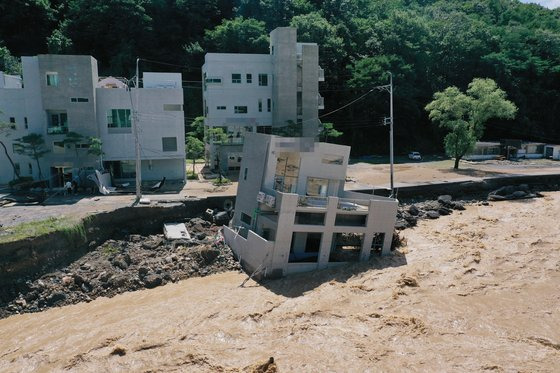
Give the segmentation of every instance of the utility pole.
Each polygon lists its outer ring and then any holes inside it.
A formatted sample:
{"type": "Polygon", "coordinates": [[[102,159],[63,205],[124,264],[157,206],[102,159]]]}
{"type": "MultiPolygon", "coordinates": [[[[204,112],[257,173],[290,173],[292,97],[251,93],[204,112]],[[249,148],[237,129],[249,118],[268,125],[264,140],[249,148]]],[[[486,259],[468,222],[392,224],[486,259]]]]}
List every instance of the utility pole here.
{"type": "Polygon", "coordinates": [[[393,168],[394,164],[394,160],[393,137],[393,126],[394,122],[393,109],[393,77],[391,72],[389,72],[390,78],[390,89],[389,94],[390,92],[390,177],[391,197],[394,197],[394,172],[393,168]]]}
{"type": "Polygon", "coordinates": [[[132,118],[133,122],[133,127],[134,131],[136,160],[135,162],[136,186],[136,198],[138,202],[142,198],[141,188],[141,160],[140,153],[139,130],[139,120],[138,116],[139,100],[139,64],[140,58],[137,58],[136,63],[136,69],[135,92],[135,98],[136,104],[133,108],[133,114],[132,118]]]}
{"type": "Polygon", "coordinates": [[[383,90],[387,91],[390,95],[390,117],[384,117],[384,125],[389,124],[390,150],[390,181],[391,197],[394,197],[394,159],[393,136],[393,126],[394,122],[393,105],[393,77],[391,72],[388,73],[390,77],[390,81],[388,85],[376,86],[371,89],[383,90]]]}

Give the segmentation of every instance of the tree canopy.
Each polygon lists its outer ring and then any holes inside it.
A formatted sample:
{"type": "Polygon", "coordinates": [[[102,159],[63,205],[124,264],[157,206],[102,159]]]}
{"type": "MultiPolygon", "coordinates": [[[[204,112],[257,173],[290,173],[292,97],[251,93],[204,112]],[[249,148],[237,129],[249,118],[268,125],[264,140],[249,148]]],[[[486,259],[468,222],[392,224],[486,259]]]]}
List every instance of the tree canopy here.
{"type": "MultiPolygon", "coordinates": [[[[297,26],[299,41],[319,43],[320,64],[325,70],[325,82],[320,84],[321,95],[325,97],[326,112],[365,93],[373,86],[387,83],[387,71],[394,75],[395,152],[405,153],[411,150],[436,151],[441,149],[441,138],[447,133],[432,125],[424,109],[435,93],[453,85],[464,91],[474,77],[493,79],[520,108],[514,126],[500,119],[490,119],[492,124],[484,134],[486,139],[515,138],[560,143],[560,128],[557,124],[560,106],[560,11],[512,0],[215,0],[204,1],[188,0],[15,0],[0,4],[0,46],[7,48],[4,53],[16,57],[48,52],[90,54],[99,60],[100,75],[132,76],[136,56],[178,65],[172,66],[146,62],[143,68],[155,71],[181,71],[186,81],[200,81],[200,70],[205,52],[268,53],[268,33],[277,26],[297,26]]],[[[355,155],[387,151],[388,129],[382,125],[382,118],[388,116],[388,97],[386,93],[374,91],[362,100],[325,118],[345,133],[336,141],[352,145],[355,155]]],[[[201,84],[187,83],[184,88],[187,117],[194,118],[202,113],[201,84]]]]}
{"type": "Polygon", "coordinates": [[[504,91],[500,89],[494,81],[490,79],[475,78],[468,86],[466,94],[462,92],[456,87],[452,86],[434,94],[434,100],[426,106],[430,119],[441,127],[449,131],[444,140],[445,151],[448,155],[455,158],[454,169],[458,168],[460,159],[469,152],[473,150],[476,142],[483,136],[485,123],[492,118],[513,119],[517,111],[515,104],[508,100],[504,91]]]}

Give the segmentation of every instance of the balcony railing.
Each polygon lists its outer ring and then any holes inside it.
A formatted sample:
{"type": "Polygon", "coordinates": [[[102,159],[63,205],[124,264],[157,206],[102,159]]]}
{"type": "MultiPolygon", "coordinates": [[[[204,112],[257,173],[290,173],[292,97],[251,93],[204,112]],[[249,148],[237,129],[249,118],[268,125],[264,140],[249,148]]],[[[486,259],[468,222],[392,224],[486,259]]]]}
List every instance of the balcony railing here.
{"type": "Polygon", "coordinates": [[[63,134],[68,133],[68,126],[56,126],[54,127],[48,127],[47,130],[47,134],[52,135],[59,134],[63,134]]]}
{"type": "Polygon", "coordinates": [[[325,81],[324,71],[325,70],[319,67],[318,72],[318,80],[322,82],[323,81],[325,81]]]}
{"type": "Polygon", "coordinates": [[[344,198],[340,198],[338,202],[338,204],[337,209],[345,211],[368,211],[369,209],[369,200],[349,199],[344,198]]]}
{"type": "Polygon", "coordinates": [[[299,196],[298,199],[298,207],[306,207],[317,208],[326,209],[328,204],[328,198],[326,197],[317,197],[303,196],[299,196]]]}

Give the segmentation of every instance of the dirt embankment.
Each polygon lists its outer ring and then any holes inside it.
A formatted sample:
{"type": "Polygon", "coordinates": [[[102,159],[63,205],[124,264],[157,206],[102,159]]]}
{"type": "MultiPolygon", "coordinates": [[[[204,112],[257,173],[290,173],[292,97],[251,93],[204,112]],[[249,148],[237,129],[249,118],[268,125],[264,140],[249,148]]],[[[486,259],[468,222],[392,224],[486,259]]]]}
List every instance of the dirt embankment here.
{"type": "Polygon", "coordinates": [[[392,256],[363,263],[261,283],[250,282],[243,288],[238,287],[246,276],[233,272],[186,280],[153,289],[127,293],[34,314],[15,315],[0,321],[0,372],[69,370],[82,372],[115,371],[143,372],[148,371],[239,372],[258,361],[268,362],[271,355],[278,372],[452,371],[457,372],[554,372],[560,365],[560,229],[560,192],[545,193],[543,198],[465,206],[466,210],[433,220],[419,220],[417,226],[404,231],[408,244],[392,256]]]}
{"type": "Polygon", "coordinates": [[[49,272],[37,279],[28,281],[22,286],[18,297],[6,303],[0,302],[0,318],[18,313],[43,311],[49,308],[90,301],[100,296],[110,297],[123,292],[155,287],[187,278],[207,275],[232,270],[238,270],[239,266],[228,247],[223,242],[219,233],[219,227],[199,218],[186,220],[186,224],[192,235],[192,239],[168,241],[161,235],[142,236],[137,234],[127,235],[123,239],[106,241],[74,262],[55,271],[49,272]]]}

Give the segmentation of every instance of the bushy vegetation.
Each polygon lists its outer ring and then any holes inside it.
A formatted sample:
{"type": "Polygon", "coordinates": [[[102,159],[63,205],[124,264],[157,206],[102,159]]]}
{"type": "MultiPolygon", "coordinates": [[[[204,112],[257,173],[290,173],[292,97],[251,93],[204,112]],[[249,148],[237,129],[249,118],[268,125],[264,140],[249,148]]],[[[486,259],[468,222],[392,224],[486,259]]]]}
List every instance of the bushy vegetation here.
{"type": "MultiPolygon", "coordinates": [[[[45,52],[90,54],[99,59],[100,75],[132,76],[136,56],[184,66],[180,67],[144,62],[142,68],[158,71],[181,70],[186,81],[199,81],[204,52],[227,52],[268,53],[268,32],[278,26],[296,26],[301,42],[317,42],[320,46],[320,64],[325,69],[326,81],[320,85],[327,111],[336,108],[369,91],[370,86],[388,83],[388,71],[393,72],[395,85],[395,144],[397,152],[440,149],[446,131],[431,124],[424,108],[436,93],[452,85],[464,92],[474,78],[491,78],[519,108],[514,125],[505,119],[489,120],[485,138],[513,137],[560,143],[560,128],[557,124],[560,106],[560,9],[549,10],[534,4],[525,4],[512,0],[259,0],[14,0],[0,4],[0,47],[6,47],[4,63],[18,70],[10,56],[31,55],[45,52]]],[[[352,145],[354,153],[363,154],[379,153],[387,150],[387,128],[381,124],[388,115],[388,93],[374,91],[357,103],[324,119],[343,133],[336,141],[352,145]]],[[[185,83],[186,117],[193,118],[201,114],[201,83],[185,83]]]]}

